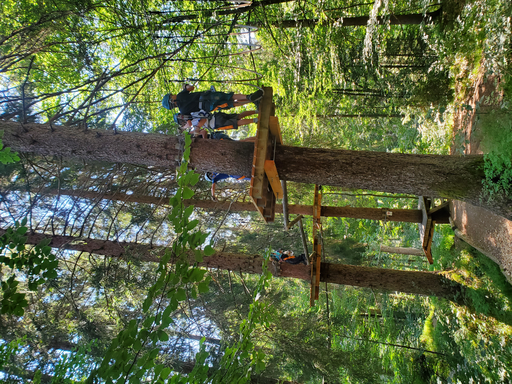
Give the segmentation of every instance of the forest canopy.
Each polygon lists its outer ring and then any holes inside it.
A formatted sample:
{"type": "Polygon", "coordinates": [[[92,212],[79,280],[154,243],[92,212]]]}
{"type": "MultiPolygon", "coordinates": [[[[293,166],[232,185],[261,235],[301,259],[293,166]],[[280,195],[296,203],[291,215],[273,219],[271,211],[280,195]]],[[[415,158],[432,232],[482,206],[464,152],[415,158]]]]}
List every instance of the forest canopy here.
{"type": "MultiPolygon", "coordinates": [[[[218,185],[217,202],[210,201],[210,182],[187,166],[203,171],[218,163],[234,172],[250,166],[251,142],[206,144],[181,133],[171,112],[162,107],[162,96],[180,91],[184,85],[249,94],[262,87],[271,87],[284,145],[306,154],[303,163],[278,164],[282,175],[289,176],[288,194],[291,210],[313,205],[313,182],[322,172],[305,170],[327,151],[350,151],[346,169],[361,150],[373,157],[448,155],[438,165],[468,182],[466,187],[439,193],[462,198],[474,188],[475,202],[511,215],[512,126],[510,122],[511,5],[502,1],[385,1],[365,2],[330,0],[320,3],[285,0],[239,1],[138,1],[8,0],[0,3],[0,125],[6,146],[0,146],[0,276],[2,287],[0,323],[0,379],[11,383],[68,382],[354,383],[509,382],[512,288],[496,263],[462,242],[448,224],[436,225],[432,248],[434,263],[430,266],[425,257],[384,251],[382,247],[421,249],[417,223],[396,221],[387,213],[418,210],[416,190],[324,184],[321,204],[329,209],[351,207],[384,212],[383,219],[324,216],[320,233],[323,248],[322,261],[337,271],[353,271],[354,279],[321,283],[321,293],[314,307],[309,306],[310,283],[299,278],[277,278],[286,268],[276,269],[269,252],[281,248],[311,254],[313,219],[306,215],[301,222],[310,251],[304,251],[299,224],[285,232],[277,214],[275,223],[266,225],[254,211],[246,210],[248,185],[240,180],[218,185]],[[456,128],[461,111],[475,114],[481,125],[485,156],[464,156],[470,143],[456,128]],[[494,79],[495,92],[472,103],[470,99],[479,78],[494,79]],[[48,135],[68,131],[69,157],[60,151],[65,147],[35,135],[36,129],[48,135]],[[29,145],[42,144],[40,153],[13,146],[15,136],[29,145]],[[451,162],[470,164],[468,173],[455,172],[451,162]],[[97,158],[101,148],[114,159],[97,158]],[[132,144],[119,144],[130,132],[132,144]],[[145,163],[159,157],[167,163],[145,163]],[[416,291],[399,283],[409,280],[416,291]],[[87,134],[102,145],[84,140],[87,134]]],[[[235,140],[255,135],[255,123],[229,133],[235,140]]],[[[309,266],[292,266],[290,276],[309,274],[309,266]]],[[[375,161],[375,177],[394,179],[375,161]]],[[[237,113],[253,108],[253,104],[236,109],[237,113]]]]}

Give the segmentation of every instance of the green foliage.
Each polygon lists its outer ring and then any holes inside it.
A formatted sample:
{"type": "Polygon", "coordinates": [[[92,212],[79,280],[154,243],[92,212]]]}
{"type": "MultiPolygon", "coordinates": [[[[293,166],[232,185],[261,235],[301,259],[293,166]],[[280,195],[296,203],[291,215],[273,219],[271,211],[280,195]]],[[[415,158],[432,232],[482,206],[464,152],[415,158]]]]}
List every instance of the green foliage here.
{"type": "Polygon", "coordinates": [[[28,304],[25,293],[20,293],[18,285],[17,273],[20,272],[26,276],[27,282],[27,287],[29,291],[36,292],[39,286],[57,277],[58,260],[51,252],[51,247],[48,246],[49,240],[45,240],[35,247],[30,247],[26,246],[26,238],[24,235],[28,229],[25,225],[27,220],[23,220],[21,224],[16,223],[14,227],[7,228],[5,232],[0,238],[0,264],[3,268],[8,267],[10,270],[10,275],[6,280],[1,282],[3,295],[1,303],[1,313],[10,314],[21,316],[24,314],[24,309],[28,304]]]}
{"type": "Polygon", "coordinates": [[[512,118],[507,108],[489,113],[481,117],[482,134],[483,138],[482,145],[486,152],[484,156],[485,162],[485,179],[484,183],[485,191],[485,197],[491,199],[498,199],[504,196],[512,199],[512,118]]]}
{"type": "Polygon", "coordinates": [[[8,343],[4,342],[0,344],[0,370],[3,370],[4,368],[10,360],[11,356],[12,356],[19,352],[19,351],[26,341],[25,339],[18,339],[12,341],[8,343]]]}
{"type": "Polygon", "coordinates": [[[8,147],[4,147],[1,139],[3,136],[3,131],[0,131],[0,164],[7,164],[14,163],[20,160],[17,154],[12,152],[10,148],[8,147]]]}
{"type": "MultiPolygon", "coordinates": [[[[29,291],[36,292],[39,286],[47,281],[54,279],[57,275],[58,262],[55,256],[51,253],[51,249],[48,245],[49,241],[44,241],[34,247],[27,247],[25,233],[29,230],[26,226],[26,218],[20,223],[16,223],[14,227],[10,227],[6,229],[4,234],[0,238],[0,267],[3,273],[4,267],[8,267],[10,273],[4,273],[9,278],[1,281],[2,296],[0,313],[21,316],[24,314],[24,309],[28,304],[25,293],[20,293],[18,272],[25,274],[27,281],[27,287],[29,291]]],[[[10,152],[10,148],[4,148],[0,139],[0,163],[5,164],[19,161],[17,154],[10,152]]]]}
{"type": "Polygon", "coordinates": [[[439,229],[443,232],[442,241],[433,250],[434,261],[438,264],[436,268],[453,269],[450,273],[453,278],[465,284],[468,288],[468,307],[463,307],[431,297],[429,315],[425,322],[421,339],[427,349],[445,353],[440,357],[426,354],[422,357],[426,382],[435,377],[468,382],[472,381],[477,382],[489,381],[494,382],[507,382],[506,370],[512,358],[512,351],[502,347],[512,336],[512,325],[496,320],[510,312],[512,301],[512,287],[494,262],[485,256],[458,241],[454,245],[454,237],[449,229],[439,229]]]}
{"type": "MultiPolygon", "coordinates": [[[[449,106],[454,68],[478,64],[483,56],[490,71],[506,72],[510,49],[510,1],[444,2],[442,21],[434,25],[343,28],[336,21],[341,17],[369,15],[374,4],[331,0],[320,4],[292,2],[253,9],[247,18],[241,11],[236,22],[263,22],[257,37],[265,48],[249,60],[228,53],[239,53],[234,36],[227,36],[234,16],[211,12],[212,2],[174,2],[172,11],[154,2],[117,1],[101,4],[74,1],[45,3],[5,1],[0,6],[3,17],[0,22],[2,83],[7,91],[0,110],[7,118],[30,121],[50,119],[58,124],[83,122],[100,129],[110,129],[114,123],[126,130],[146,129],[164,133],[176,132],[170,114],[159,106],[162,94],[179,89],[170,82],[199,77],[201,81],[243,81],[243,70],[253,65],[265,75],[264,84],[273,87],[285,144],[410,153],[447,153],[450,128],[447,117],[455,108],[449,106]],[[280,20],[317,19],[312,27],[277,28],[280,20]]],[[[214,323],[229,338],[230,325],[241,332],[242,338],[224,351],[220,368],[210,358],[204,341],[196,355],[196,365],[188,378],[170,374],[172,369],[162,363],[162,347],[171,341],[175,311],[212,296],[209,274],[193,265],[215,252],[201,228],[207,227],[192,207],[184,208],[181,199],[192,197],[200,176],[187,170],[184,161],[168,218],[175,232],[171,251],[163,256],[154,276],[147,267],[143,276],[131,277],[136,261],[120,267],[110,260],[96,263],[90,282],[78,259],[71,286],[81,273],[83,291],[94,287],[98,311],[74,307],[77,320],[87,336],[102,334],[97,329],[126,327],[116,337],[103,362],[90,380],[142,382],[247,382],[249,370],[260,371],[264,361],[274,377],[291,377],[317,382],[326,377],[330,382],[364,382],[507,381],[498,375],[512,365],[508,349],[511,330],[492,315],[510,307],[510,286],[497,269],[452,248],[454,240],[449,229],[435,232],[435,270],[457,268],[453,276],[473,289],[469,298],[476,313],[442,301],[395,293],[386,296],[373,291],[330,287],[316,308],[309,309],[307,284],[273,282],[248,311],[239,307],[226,290],[218,292],[224,323],[214,323]],[[138,303],[134,288],[151,284],[145,303],[138,303]],[[107,310],[114,321],[105,321],[107,310]],[[112,290],[118,294],[111,303],[112,290]]],[[[334,218],[323,221],[327,258],[350,252],[338,261],[406,269],[425,269],[424,260],[412,261],[400,256],[384,257],[370,249],[385,241],[418,246],[417,229],[412,225],[334,218]],[[369,250],[362,255],[362,244],[369,250]]],[[[259,228],[252,222],[236,240],[236,246],[255,253],[266,247],[289,245],[296,250],[301,248],[298,234],[275,234],[275,227],[259,228]]],[[[414,200],[363,196],[363,192],[329,188],[324,201],[330,205],[413,208],[414,200]]],[[[506,152],[511,142],[499,128],[492,134],[503,147],[488,157],[490,181],[497,177],[499,193],[505,189],[509,176],[495,173],[510,166],[506,152]]],[[[153,215],[152,209],[140,205],[123,218],[107,211],[108,224],[141,228],[153,215]]],[[[383,15],[426,11],[425,2],[385,1],[377,12],[383,15]]],[[[296,202],[307,203],[312,194],[310,185],[290,188],[289,195],[296,202]]],[[[58,169],[68,185],[76,185],[74,169],[58,169]]],[[[98,178],[98,184],[107,183],[123,192],[119,178],[98,178]]],[[[19,288],[15,278],[4,280],[8,293],[19,288]]],[[[251,298],[264,289],[268,276],[263,276],[251,298]]],[[[229,218],[236,228],[249,216],[229,218]]],[[[94,233],[112,235],[96,223],[94,233]]],[[[5,150],[1,158],[10,161],[17,159],[5,150]]],[[[246,291],[229,280],[229,290],[246,291]]],[[[137,175],[133,183],[143,183],[144,174],[137,175]]],[[[460,82],[471,86],[467,73],[460,82]]],[[[66,368],[76,364],[66,359],[66,368]]],[[[53,188],[62,185],[52,179],[53,188]]]]}
{"type": "Polygon", "coordinates": [[[48,245],[49,241],[44,241],[34,247],[29,247],[25,246],[26,238],[24,235],[28,229],[25,225],[27,221],[23,221],[21,225],[17,222],[13,228],[7,228],[5,232],[0,238],[0,265],[10,268],[10,276],[4,281],[2,281],[2,303],[1,313],[12,314],[23,317],[24,309],[28,304],[25,293],[20,293],[18,287],[17,272],[23,272],[27,279],[27,287],[29,291],[36,292],[38,287],[48,281],[57,277],[58,261],[51,252],[51,248],[48,245]]]}
{"type": "MultiPolygon", "coordinates": [[[[251,334],[257,323],[266,320],[262,316],[262,307],[255,301],[251,307],[248,318],[240,327],[241,336],[239,342],[224,350],[219,370],[211,377],[206,359],[208,354],[201,343],[200,350],[196,355],[196,365],[188,378],[177,375],[171,375],[171,369],[155,362],[159,352],[159,343],[169,341],[168,329],[174,322],[171,315],[181,303],[208,292],[209,277],[205,277],[206,271],[199,269],[195,263],[191,263],[189,258],[192,253],[196,259],[203,259],[201,254],[210,255],[214,252],[210,245],[205,246],[204,251],[200,252],[199,248],[204,244],[208,234],[196,229],[199,220],[193,219],[193,207],[185,207],[182,199],[190,199],[194,193],[189,187],[196,184],[200,176],[187,169],[190,152],[191,137],[186,133],[183,160],[179,168],[177,179],[179,187],[171,200],[172,209],[169,215],[169,220],[173,225],[176,237],[171,246],[172,251],[167,251],[158,264],[156,281],[148,290],[148,294],[142,305],[142,318],[130,320],[127,326],[115,337],[98,369],[89,378],[90,383],[96,376],[107,382],[139,382],[142,378],[151,377],[153,383],[187,383],[200,383],[210,380],[215,383],[228,382],[236,382],[243,383],[249,380],[252,371],[261,372],[263,356],[259,351],[254,349],[251,341],[251,334]],[[172,258],[173,264],[169,264],[172,258]]],[[[266,286],[271,274],[265,271],[255,292],[255,299],[266,286]]]]}

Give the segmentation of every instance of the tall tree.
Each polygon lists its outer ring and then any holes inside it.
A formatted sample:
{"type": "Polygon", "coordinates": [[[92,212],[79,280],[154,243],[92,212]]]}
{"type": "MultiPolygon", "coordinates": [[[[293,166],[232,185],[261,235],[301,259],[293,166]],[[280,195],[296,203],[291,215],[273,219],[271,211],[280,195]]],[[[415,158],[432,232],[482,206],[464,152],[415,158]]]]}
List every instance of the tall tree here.
{"type": "MultiPolygon", "coordinates": [[[[339,264],[322,263],[321,281],[329,283],[365,287],[387,291],[396,291],[417,294],[426,294],[441,297],[454,301],[460,301],[459,294],[462,287],[439,273],[394,270],[339,264]]],[[[149,245],[136,243],[117,242],[105,240],[77,238],[70,236],[55,236],[38,233],[27,234],[27,244],[38,244],[45,239],[49,239],[51,247],[103,255],[111,257],[133,259],[148,262],[157,262],[166,251],[166,247],[153,247],[149,245]]],[[[215,268],[258,274],[262,272],[262,264],[264,260],[260,255],[242,254],[216,252],[215,254],[204,259],[199,265],[215,268]]],[[[310,266],[282,263],[271,268],[278,277],[288,277],[306,280],[310,280],[310,266]]],[[[192,252],[189,256],[192,263],[196,262],[192,252]]],[[[0,235],[4,232],[0,229],[0,235]]]]}
{"type": "MultiPolygon", "coordinates": [[[[359,16],[357,17],[348,17],[334,18],[329,20],[311,19],[281,20],[273,23],[276,26],[284,28],[309,27],[313,27],[317,25],[324,25],[334,23],[338,26],[342,27],[346,27],[350,26],[354,27],[361,26],[367,26],[373,19],[369,16],[359,16]]],[[[441,17],[441,7],[440,9],[427,13],[394,15],[382,16],[377,16],[374,20],[375,24],[382,25],[386,24],[395,25],[417,25],[423,23],[432,23],[441,17]]],[[[262,23],[251,23],[248,25],[259,26],[265,25],[262,23]]]]}
{"type": "MultiPolygon", "coordinates": [[[[374,220],[380,220],[419,223],[422,221],[422,212],[418,209],[369,208],[361,208],[345,206],[341,207],[323,205],[321,209],[321,216],[326,217],[341,217],[374,220]]],[[[92,200],[100,200],[102,199],[145,204],[168,205],[171,195],[157,196],[139,194],[114,193],[85,190],[72,190],[45,188],[37,191],[40,195],[69,196],[92,200]]],[[[198,199],[187,199],[183,201],[185,206],[193,205],[197,208],[213,211],[217,210],[235,212],[240,212],[249,211],[256,212],[257,208],[252,203],[248,202],[200,200],[198,199]]],[[[288,214],[307,215],[312,215],[313,210],[313,206],[305,205],[298,205],[290,204],[288,207],[288,214]]],[[[275,209],[276,213],[283,213],[283,206],[280,204],[276,204],[275,209]]]]}
{"type": "MultiPolygon", "coordinates": [[[[276,148],[275,160],[279,175],[282,179],[296,182],[357,188],[396,193],[404,193],[460,200],[489,209],[507,218],[512,218],[512,201],[505,197],[492,203],[481,201],[484,159],[478,155],[462,157],[439,155],[421,155],[292,147],[281,145],[276,148]]],[[[93,161],[106,161],[175,168],[181,158],[182,142],[180,138],[162,135],[127,132],[120,133],[90,130],[81,130],[37,124],[21,124],[12,122],[0,122],[0,129],[5,131],[4,142],[15,151],[76,158],[93,161]]],[[[248,142],[208,140],[203,139],[192,143],[190,166],[196,169],[246,175],[251,174],[253,151],[253,144],[248,142]]]]}

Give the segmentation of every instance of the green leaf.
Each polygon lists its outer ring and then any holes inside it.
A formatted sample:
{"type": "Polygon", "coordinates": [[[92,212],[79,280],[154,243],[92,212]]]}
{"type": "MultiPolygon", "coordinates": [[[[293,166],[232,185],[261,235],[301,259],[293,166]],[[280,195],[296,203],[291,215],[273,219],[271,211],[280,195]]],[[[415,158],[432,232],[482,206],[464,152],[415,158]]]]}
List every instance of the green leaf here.
{"type": "Polygon", "coordinates": [[[17,227],[16,233],[19,235],[24,235],[28,230],[28,228],[23,226],[18,228],[17,227]]]}
{"type": "Polygon", "coordinates": [[[170,374],[171,373],[171,369],[169,367],[167,367],[165,368],[161,371],[160,377],[163,379],[166,379],[170,374]]]}
{"type": "Polygon", "coordinates": [[[210,246],[212,245],[206,245],[204,249],[204,253],[206,256],[210,256],[214,254],[215,252],[215,250],[210,246]]]}
{"type": "Polygon", "coordinates": [[[207,293],[209,290],[209,284],[206,282],[202,282],[198,284],[198,289],[200,293],[207,293]]]}
{"type": "Polygon", "coordinates": [[[192,143],[192,138],[190,134],[189,133],[185,133],[185,147],[190,147],[192,143]]]}
{"type": "Polygon", "coordinates": [[[142,344],[141,340],[137,339],[136,339],[133,344],[133,349],[138,352],[142,348],[142,344]]]}
{"type": "Polygon", "coordinates": [[[189,278],[189,281],[194,282],[198,282],[202,280],[203,280],[206,270],[201,269],[197,268],[194,268],[189,278]]]}
{"type": "Polygon", "coordinates": [[[199,224],[199,220],[195,219],[191,221],[187,224],[187,230],[189,230],[189,231],[193,229],[199,224]]]}
{"type": "Polygon", "coordinates": [[[165,331],[161,330],[159,330],[158,333],[158,337],[161,342],[165,342],[169,340],[169,337],[165,331]]]}
{"type": "Polygon", "coordinates": [[[152,298],[148,296],[145,300],[143,304],[143,312],[147,312],[149,309],[152,303],[152,298]]]}
{"type": "Polygon", "coordinates": [[[190,185],[194,186],[195,185],[199,182],[200,178],[200,175],[196,173],[193,173],[190,178],[190,185]]]}
{"type": "Polygon", "coordinates": [[[186,148],[186,151],[185,149],[183,157],[185,161],[188,161],[190,158],[191,148],[186,148]]]}
{"type": "Polygon", "coordinates": [[[201,251],[197,250],[195,252],[194,250],[195,260],[198,262],[202,262],[203,260],[203,253],[201,251]]]}
{"type": "Polygon", "coordinates": [[[178,288],[178,289],[175,296],[176,300],[181,301],[183,301],[187,299],[186,291],[182,288],[178,288]]]}
{"type": "Polygon", "coordinates": [[[193,197],[194,193],[195,192],[188,187],[184,187],[182,193],[183,199],[189,199],[193,197]]]}
{"type": "Polygon", "coordinates": [[[194,206],[189,206],[184,210],[183,215],[183,216],[186,220],[187,219],[191,216],[192,212],[193,214],[194,206]]]}
{"type": "Polygon", "coordinates": [[[178,197],[174,196],[170,198],[170,205],[173,207],[177,207],[180,202],[180,199],[178,197]]]}
{"type": "Polygon", "coordinates": [[[164,365],[163,364],[159,364],[155,366],[154,370],[155,376],[158,376],[164,367],[164,365]]]}

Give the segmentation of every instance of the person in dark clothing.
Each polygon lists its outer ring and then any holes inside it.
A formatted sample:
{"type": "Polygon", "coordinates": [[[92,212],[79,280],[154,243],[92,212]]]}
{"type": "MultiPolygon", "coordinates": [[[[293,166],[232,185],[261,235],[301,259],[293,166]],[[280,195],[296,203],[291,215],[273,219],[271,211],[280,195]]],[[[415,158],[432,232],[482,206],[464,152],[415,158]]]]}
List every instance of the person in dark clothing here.
{"type": "Polygon", "coordinates": [[[294,264],[307,264],[305,253],[298,256],[295,256],[292,251],[283,251],[281,248],[280,250],[271,252],[271,258],[272,258],[280,263],[287,262],[285,263],[294,264]]]}
{"type": "Polygon", "coordinates": [[[195,88],[193,86],[186,84],[181,92],[176,95],[170,94],[166,94],[162,101],[162,106],[167,109],[171,110],[178,106],[181,115],[190,115],[191,113],[200,111],[211,112],[218,110],[232,108],[238,106],[244,105],[250,102],[257,102],[263,97],[263,90],[258,90],[252,94],[248,95],[236,94],[232,92],[227,93],[214,91],[192,92],[195,88]]]}
{"type": "Polygon", "coordinates": [[[245,119],[249,116],[259,113],[256,111],[246,111],[239,114],[230,114],[222,112],[217,112],[202,118],[197,118],[189,120],[185,123],[185,127],[205,128],[211,130],[229,130],[233,129],[236,130],[240,126],[241,126],[259,122],[257,118],[245,119]]]}
{"type": "Polygon", "coordinates": [[[302,264],[306,265],[307,263],[305,254],[302,254],[298,256],[292,255],[288,255],[284,256],[280,262],[285,262],[291,264],[302,264]]]}

